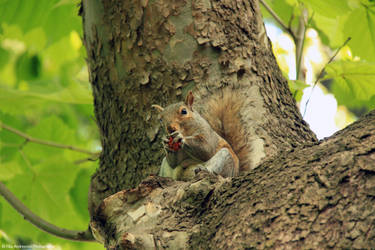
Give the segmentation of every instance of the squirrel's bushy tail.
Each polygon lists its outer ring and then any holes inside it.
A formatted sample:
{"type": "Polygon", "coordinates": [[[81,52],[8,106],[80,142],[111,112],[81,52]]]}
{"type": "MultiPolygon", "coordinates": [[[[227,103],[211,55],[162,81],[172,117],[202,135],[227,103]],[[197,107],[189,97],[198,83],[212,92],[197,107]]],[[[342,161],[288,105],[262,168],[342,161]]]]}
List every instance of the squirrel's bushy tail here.
{"type": "Polygon", "coordinates": [[[241,172],[249,170],[250,166],[250,161],[249,159],[250,151],[244,131],[244,129],[242,125],[240,112],[243,107],[244,101],[243,96],[235,90],[231,89],[226,89],[218,91],[208,98],[208,102],[205,106],[207,109],[203,115],[213,129],[223,138],[229,143],[239,159],[239,167],[241,172]]]}

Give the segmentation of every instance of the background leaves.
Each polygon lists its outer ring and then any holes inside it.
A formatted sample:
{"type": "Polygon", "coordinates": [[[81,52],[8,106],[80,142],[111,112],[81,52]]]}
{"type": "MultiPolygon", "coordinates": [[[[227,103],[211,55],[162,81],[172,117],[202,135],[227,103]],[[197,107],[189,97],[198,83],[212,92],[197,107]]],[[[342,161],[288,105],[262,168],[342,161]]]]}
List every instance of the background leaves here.
{"type": "Polygon", "coordinates": [[[350,61],[338,61],[331,64],[326,68],[327,73],[326,77],[327,79],[331,78],[333,81],[332,91],[335,95],[339,104],[343,104],[352,108],[361,108],[363,105],[371,109],[375,108],[375,104],[374,100],[375,96],[375,63],[360,61],[356,62],[350,61]]]}
{"type": "MultiPolygon", "coordinates": [[[[321,0],[268,0],[267,2],[279,16],[285,24],[289,24],[291,29],[296,31],[298,27],[298,21],[303,9],[308,10],[308,19],[307,28],[314,28],[318,33],[323,49],[326,49],[327,58],[331,57],[334,51],[344,44],[345,40],[350,37],[351,41],[341,50],[339,56],[335,58],[336,62],[328,65],[325,71],[326,74],[324,78],[328,91],[334,94],[337,100],[339,105],[344,105],[352,111],[359,115],[374,108],[375,92],[374,64],[375,62],[375,1],[371,0],[350,0],[346,1],[336,0],[325,1],[321,0]]],[[[262,14],[270,21],[278,25],[264,8],[262,14]]],[[[302,88],[296,88],[295,84],[290,84],[292,90],[300,90],[302,88]]],[[[288,68],[286,66],[280,65],[282,69],[288,68]]],[[[305,45],[309,43],[307,38],[305,45]]],[[[278,60],[279,64],[284,62],[278,60]]]]}
{"type": "MultiPolygon", "coordinates": [[[[77,14],[79,1],[61,0],[0,0],[0,121],[33,137],[82,148],[95,152],[100,150],[97,130],[94,120],[91,91],[84,59],[85,53],[80,37],[82,34],[81,19],[77,14]]],[[[88,228],[89,217],[87,209],[87,196],[90,177],[97,166],[97,162],[84,162],[77,165],[77,161],[87,158],[87,154],[26,142],[24,138],[0,129],[0,180],[35,213],[53,224],[73,230],[84,230],[88,228]]],[[[104,249],[100,244],[94,243],[73,242],[57,238],[41,231],[22,218],[11,206],[0,197],[0,242],[8,244],[50,244],[57,245],[64,249],[104,249]]]]}

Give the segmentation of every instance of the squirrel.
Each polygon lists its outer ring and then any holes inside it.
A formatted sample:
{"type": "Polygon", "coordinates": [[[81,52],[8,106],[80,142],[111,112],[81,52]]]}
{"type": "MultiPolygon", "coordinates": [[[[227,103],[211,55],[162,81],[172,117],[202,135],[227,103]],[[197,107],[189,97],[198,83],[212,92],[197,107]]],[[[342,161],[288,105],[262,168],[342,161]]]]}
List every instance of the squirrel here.
{"type": "Polygon", "coordinates": [[[198,171],[203,170],[220,175],[224,177],[233,177],[246,170],[249,164],[248,156],[249,152],[241,124],[239,115],[243,102],[239,94],[232,90],[222,90],[217,93],[212,95],[204,104],[202,115],[193,107],[194,99],[194,94],[190,91],[183,102],[172,104],[164,108],[158,105],[151,105],[155,108],[160,111],[161,122],[166,131],[167,135],[163,140],[163,145],[167,156],[163,159],[159,173],[159,176],[170,177],[176,180],[181,180],[185,181],[193,178],[198,171]]]}

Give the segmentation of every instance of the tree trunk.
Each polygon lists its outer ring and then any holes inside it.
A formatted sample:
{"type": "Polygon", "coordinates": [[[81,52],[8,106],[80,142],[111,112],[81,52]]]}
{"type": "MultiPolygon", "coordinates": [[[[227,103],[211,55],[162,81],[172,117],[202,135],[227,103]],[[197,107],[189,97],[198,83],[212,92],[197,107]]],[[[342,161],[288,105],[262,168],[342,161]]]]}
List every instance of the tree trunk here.
{"type": "Polygon", "coordinates": [[[358,218],[354,216],[375,201],[364,190],[371,189],[371,177],[374,169],[361,170],[372,157],[374,128],[367,134],[353,125],[353,131],[367,136],[347,138],[350,128],[323,143],[318,143],[315,136],[302,119],[272,53],[270,43],[266,36],[257,1],[232,0],[218,1],[139,0],[115,1],[83,0],[84,37],[94,98],[95,111],[103,148],[99,168],[92,178],[89,196],[89,208],[92,219],[92,228],[108,247],[159,247],[163,246],[186,248],[243,247],[309,247],[316,243],[328,246],[367,246],[374,241],[373,229],[374,217],[358,218]],[[202,106],[212,91],[225,86],[240,90],[246,98],[240,113],[254,170],[245,175],[232,179],[200,175],[190,183],[173,182],[156,177],[149,178],[134,190],[120,191],[135,187],[150,173],[156,173],[163,155],[157,116],[150,108],[152,104],[166,105],[180,99],[191,89],[200,93],[202,106]],[[361,152],[360,141],[366,142],[367,151],[361,152]],[[344,212],[348,204],[354,207],[354,211],[344,212]],[[350,199],[362,199],[361,204],[350,199]],[[362,190],[359,196],[354,190],[362,190]]]}

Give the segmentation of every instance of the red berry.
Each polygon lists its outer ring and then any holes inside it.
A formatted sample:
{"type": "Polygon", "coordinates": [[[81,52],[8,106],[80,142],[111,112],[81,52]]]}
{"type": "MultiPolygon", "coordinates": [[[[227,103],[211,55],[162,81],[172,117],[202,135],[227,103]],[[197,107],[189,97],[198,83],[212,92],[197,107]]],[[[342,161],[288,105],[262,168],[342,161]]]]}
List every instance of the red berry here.
{"type": "Polygon", "coordinates": [[[173,139],[174,138],[170,137],[169,138],[168,144],[169,148],[172,148],[173,146],[173,139]]]}
{"type": "Polygon", "coordinates": [[[177,151],[181,148],[182,142],[173,142],[174,137],[173,139],[173,137],[169,137],[168,142],[168,146],[170,150],[171,148],[171,150],[176,152],[177,151]]]}

